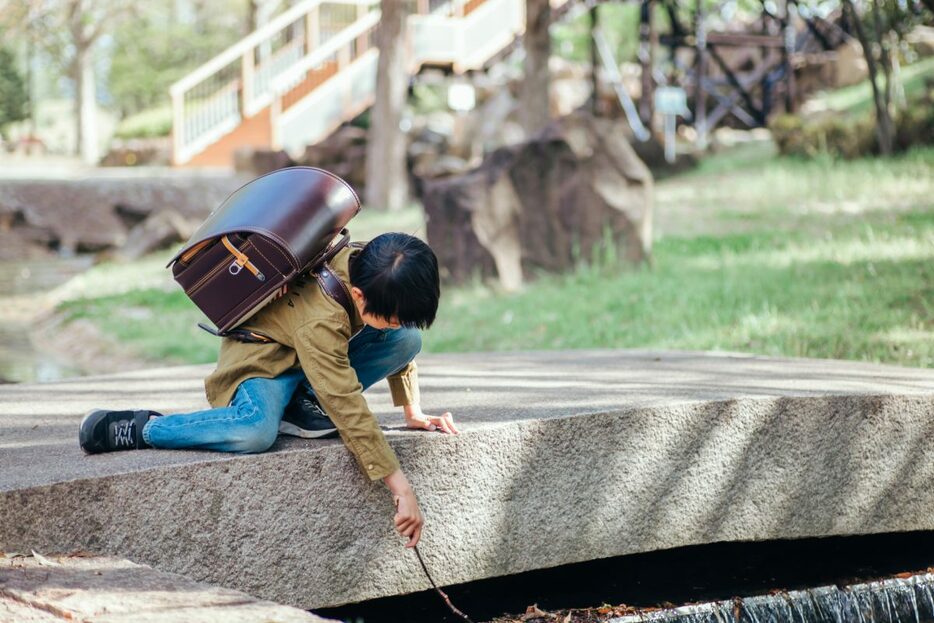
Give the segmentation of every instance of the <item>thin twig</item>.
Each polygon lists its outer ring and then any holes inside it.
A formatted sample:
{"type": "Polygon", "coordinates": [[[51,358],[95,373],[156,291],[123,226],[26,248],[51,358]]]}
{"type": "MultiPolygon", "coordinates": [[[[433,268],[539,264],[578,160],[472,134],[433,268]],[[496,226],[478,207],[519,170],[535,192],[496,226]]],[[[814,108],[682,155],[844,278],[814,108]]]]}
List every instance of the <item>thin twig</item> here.
{"type": "Polygon", "coordinates": [[[418,546],[413,547],[413,548],[420,564],[431,585],[434,589],[442,598],[451,611],[462,618],[469,623],[473,623],[473,621],[465,614],[454,606],[448,596],[440,589],[437,586],[430,575],[417,547],[418,546]]]}

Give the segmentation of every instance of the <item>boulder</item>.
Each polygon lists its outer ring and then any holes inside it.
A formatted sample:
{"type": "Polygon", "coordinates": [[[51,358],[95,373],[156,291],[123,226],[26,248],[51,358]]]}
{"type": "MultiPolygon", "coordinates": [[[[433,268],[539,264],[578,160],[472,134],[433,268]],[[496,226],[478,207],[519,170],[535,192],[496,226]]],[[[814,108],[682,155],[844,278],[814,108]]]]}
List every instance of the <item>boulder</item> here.
{"type": "Polygon", "coordinates": [[[624,256],[633,263],[649,260],[651,249],[652,174],[626,140],[622,121],[595,118],[582,111],[554,121],[526,143],[498,149],[484,159],[479,167],[459,175],[422,180],[423,200],[428,218],[427,232],[429,241],[438,252],[445,276],[459,282],[478,272],[491,275],[494,267],[503,287],[510,290],[520,287],[524,277],[532,270],[559,272],[572,268],[579,260],[589,260],[608,243],[620,248],[624,256]]]}
{"type": "Polygon", "coordinates": [[[169,166],[171,162],[171,139],[167,137],[121,140],[114,140],[107,153],[100,162],[100,166],[109,167],[136,166],[169,166]]]}
{"type": "Polygon", "coordinates": [[[834,62],[833,82],[825,87],[839,88],[861,83],[868,78],[868,67],[863,52],[862,46],[855,39],[851,39],[835,50],[836,58],[834,62]]]}
{"type": "Polygon", "coordinates": [[[241,147],[234,152],[234,168],[237,173],[244,174],[254,178],[279,169],[295,165],[293,161],[285,151],[277,150],[256,149],[252,147],[241,147]]]}
{"type": "Polygon", "coordinates": [[[297,159],[296,164],[321,168],[332,172],[346,180],[361,196],[364,192],[366,173],[366,155],[367,133],[365,129],[349,125],[343,125],[322,142],[307,146],[303,154],[297,159]]]}
{"type": "Polygon", "coordinates": [[[164,210],[153,214],[128,232],[126,241],[120,250],[118,254],[122,259],[129,260],[137,259],[149,253],[189,239],[194,233],[200,223],[199,220],[186,218],[174,210],[164,210]]]}
{"type": "MultiPolygon", "coordinates": [[[[227,175],[221,176],[184,172],[177,174],[150,174],[135,177],[103,175],[77,180],[63,179],[5,180],[0,187],[0,229],[31,244],[36,253],[43,255],[49,249],[65,254],[110,250],[118,248],[126,241],[128,232],[155,213],[168,209],[187,219],[200,221],[230,193],[245,182],[244,178],[227,175]]],[[[27,252],[20,243],[14,248],[0,248],[0,256],[16,258],[27,252]]]]}
{"type": "Polygon", "coordinates": [[[905,39],[912,47],[919,57],[924,58],[934,56],[934,27],[922,25],[918,25],[907,34],[905,39]]]}

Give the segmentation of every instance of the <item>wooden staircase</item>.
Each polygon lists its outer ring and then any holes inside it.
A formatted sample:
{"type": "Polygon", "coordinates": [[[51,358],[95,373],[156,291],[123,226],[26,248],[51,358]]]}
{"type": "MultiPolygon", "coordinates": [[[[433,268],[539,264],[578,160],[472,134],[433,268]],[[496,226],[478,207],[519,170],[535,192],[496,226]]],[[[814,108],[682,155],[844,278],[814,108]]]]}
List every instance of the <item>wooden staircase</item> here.
{"type": "MultiPolygon", "coordinates": [[[[235,150],[245,147],[297,151],[320,140],[373,104],[378,53],[373,36],[379,21],[379,0],[303,0],[171,86],[173,109],[173,163],[178,166],[231,166],[235,150]]],[[[409,71],[415,74],[424,64],[448,66],[458,73],[479,68],[516,40],[524,28],[524,0],[399,0],[412,5],[408,21],[409,71]]],[[[550,0],[555,8],[564,8],[569,0],[550,0]]]]}

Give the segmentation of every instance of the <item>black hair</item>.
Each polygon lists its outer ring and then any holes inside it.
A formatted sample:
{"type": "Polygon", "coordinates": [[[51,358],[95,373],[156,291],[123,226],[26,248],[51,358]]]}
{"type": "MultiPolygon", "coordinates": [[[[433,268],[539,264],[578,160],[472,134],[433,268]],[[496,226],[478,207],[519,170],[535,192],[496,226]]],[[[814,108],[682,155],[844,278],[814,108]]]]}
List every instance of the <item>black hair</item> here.
{"type": "Polygon", "coordinates": [[[385,233],[375,238],[356,254],[350,265],[350,283],[362,291],[365,299],[364,312],[388,320],[394,317],[404,326],[427,329],[435,320],[440,297],[440,284],[437,259],[434,253],[426,243],[411,235],[400,233],[385,233]]]}

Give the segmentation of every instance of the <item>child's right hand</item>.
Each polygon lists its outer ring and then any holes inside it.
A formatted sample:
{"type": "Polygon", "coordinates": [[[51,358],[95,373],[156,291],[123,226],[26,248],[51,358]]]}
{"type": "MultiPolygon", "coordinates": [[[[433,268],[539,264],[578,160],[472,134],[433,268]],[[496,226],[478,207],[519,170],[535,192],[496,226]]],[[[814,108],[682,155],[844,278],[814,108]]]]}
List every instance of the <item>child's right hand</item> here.
{"type": "Polygon", "coordinates": [[[418,543],[423,525],[424,521],[418,506],[414,491],[409,490],[400,494],[394,494],[394,500],[396,507],[396,513],[394,517],[394,523],[397,531],[403,536],[411,538],[404,547],[413,547],[418,543]]]}
{"type": "Polygon", "coordinates": [[[409,537],[409,542],[404,546],[413,548],[419,540],[424,521],[418,506],[414,492],[401,469],[397,470],[383,479],[392,493],[396,511],[394,518],[394,522],[396,529],[402,536],[409,537]]]}

